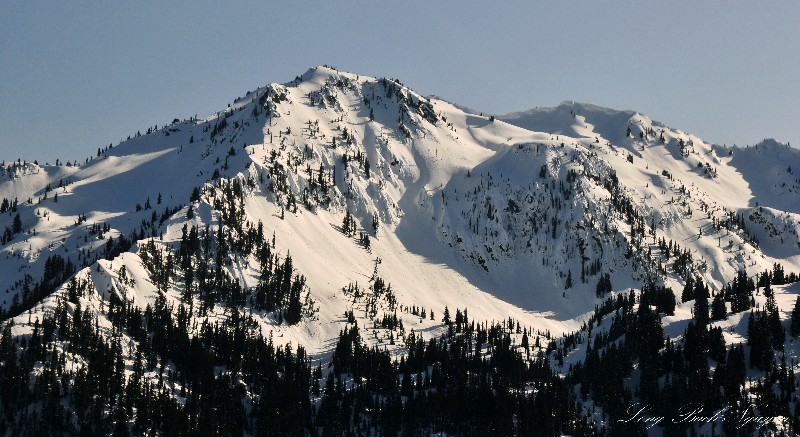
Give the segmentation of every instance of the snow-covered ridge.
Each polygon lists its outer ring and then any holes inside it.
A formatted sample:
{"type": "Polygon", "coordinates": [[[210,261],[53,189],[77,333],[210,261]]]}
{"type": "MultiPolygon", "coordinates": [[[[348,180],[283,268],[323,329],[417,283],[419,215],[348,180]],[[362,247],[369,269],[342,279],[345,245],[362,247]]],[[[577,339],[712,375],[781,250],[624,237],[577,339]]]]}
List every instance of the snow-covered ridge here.
{"type": "MultiPolygon", "coordinates": [[[[397,238],[405,250],[428,257],[433,256],[480,288],[507,297],[505,290],[532,281],[511,274],[495,275],[491,272],[519,262],[550,291],[513,292],[529,296],[515,301],[527,310],[574,308],[567,312],[573,316],[592,305],[584,296],[593,285],[586,277],[587,262],[593,263],[591,276],[612,270],[624,286],[634,286],[641,276],[643,243],[630,248],[630,218],[608,209],[611,194],[607,181],[612,173],[621,186],[614,194],[627,198],[652,244],[651,225],[655,225],[655,239],[682,240],[695,255],[693,268],[720,287],[738,268],[754,268],[798,257],[797,238],[791,234],[800,199],[792,170],[777,168],[798,158],[795,149],[765,143],[748,149],[717,149],[696,137],[670,128],[634,111],[621,111],[573,102],[491,118],[464,111],[442,99],[422,97],[395,80],[373,78],[316,66],[284,85],[272,84],[247,93],[219,113],[200,119],[173,123],[103,151],[84,167],[45,167],[34,172],[8,168],[14,178],[0,185],[1,197],[31,198],[31,205],[23,201],[20,213],[27,235],[17,236],[3,247],[9,259],[0,288],[19,291],[22,270],[35,273],[43,268],[35,262],[58,246],[69,255],[71,246],[79,251],[74,263],[91,265],[93,246],[82,232],[87,223],[107,223],[111,235],[129,235],[154,205],[186,205],[192,189],[221,178],[241,177],[265,180],[249,197],[266,201],[265,208],[291,209],[294,217],[310,213],[318,220],[350,211],[365,231],[376,216],[387,238],[397,238]],[[770,235],[768,254],[754,259],[744,236],[724,230],[727,246],[711,231],[691,242],[693,235],[734,213],[750,217],[751,234],[770,235]],[[778,207],[769,220],[749,210],[757,205],[778,207]],[[570,272],[579,288],[566,294],[562,289],[570,272]],[[772,174],[771,187],[756,180],[755,174],[772,174]],[[528,212],[508,211],[510,203],[531,208],[528,212]],[[581,296],[578,303],[562,304],[568,294],[581,296]],[[429,237],[424,217],[430,216],[435,229],[429,237]],[[496,226],[491,235],[482,218],[496,226]],[[574,262],[580,246],[584,262],[574,262]],[[587,230],[596,229],[581,237],[573,230],[587,230]],[[44,193],[47,183],[60,189],[44,193]],[[596,260],[585,260],[588,247],[596,260]],[[325,195],[316,185],[325,180],[325,195]],[[790,235],[775,235],[779,227],[790,235]],[[430,248],[435,239],[442,247],[430,248]]],[[[261,210],[249,218],[263,220],[261,210]]],[[[11,291],[3,306],[10,308],[11,291]]]]}
{"type": "MultiPolygon", "coordinates": [[[[621,111],[573,102],[495,117],[459,107],[440,98],[421,96],[397,80],[363,76],[318,66],[283,84],[270,84],[249,92],[215,114],[152,128],[98,154],[85,165],[71,167],[6,162],[0,173],[0,232],[5,230],[0,251],[0,307],[5,317],[14,316],[16,335],[30,335],[35,319],[66,301],[92,311],[110,331],[114,322],[103,312],[113,299],[143,309],[162,299],[174,308],[204,308],[193,320],[226,320],[233,305],[255,318],[259,330],[280,343],[302,344],[316,357],[327,356],[351,312],[370,343],[397,350],[401,336],[377,328],[377,318],[397,312],[408,330],[433,338],[445,330],[437,316],[445,309],[468,307],[472,318],[485,321],[515,319],[541,336],[577,331],[601,301],[596,292],[601,281],[609,278],[615,292],[625,292],[654,277],[678,292],[692,275],[719,292],[741,270],[752,276],[780,264],[789,272],[800,272],[800,151],[768,140],[750,148],[723,148],[632,111],[621,111]],[[306,298],[300,323],[287,323],[289,308],[259,305],[267,260],[272,269],[290,262],[288,276],[306,298]],[[244,293],[235,304],[193,292],[197,271],[215,271],[216,287],[244,293]],[[185,255],[192,234],[207,261],[185,255]],[[88,292],[76,299],[71,279],[82,281],[88,292]],[[162,278],[158,266],[171,273],[162,278]]],[[[677,334],[691,308],[685,304],[666,329],[677,334]]],[[[125,344],[135,351],[137,339],[127,336],[125,344]]],[[[783,306],[791,299],[782,291],[783,306]]]]}

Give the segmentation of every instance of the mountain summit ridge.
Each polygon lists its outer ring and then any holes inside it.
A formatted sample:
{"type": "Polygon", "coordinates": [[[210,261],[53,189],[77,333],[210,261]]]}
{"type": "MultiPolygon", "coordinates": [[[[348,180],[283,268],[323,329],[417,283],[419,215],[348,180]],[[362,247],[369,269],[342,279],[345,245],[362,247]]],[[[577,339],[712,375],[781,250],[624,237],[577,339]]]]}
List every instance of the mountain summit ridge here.
{"type": "MultiPolygon", "coordinates": [[[[564,184],[570,170],[601,171],[593,178],[605,178],[614,173],[624,187],[641,179],[648,187],[626,188],[630,195],[661,197],[675,177],[683,172],[689,184],[704,183],[711,188],[697,206],[735,210],[755,206],[758,201],[721,206],[731,188],[743,186],[735,168],[722,165],[727,158],[734,164],[740,151],[718,149],[694,136],[668,128],[635,111],[622,111],[567,100],[554,108],[539,108],[492,118],[464,112],[446,101],[420,96],[396,80],[371,78],[319,65],[284,84],[270,84],[247,93],[224,110],[204,118],[175,122],[101,151],[88,165],[72,167],[36,167],[38,181],[18,190],[21,180],[11,179],[0,188],[0,197],[30,199],[39,216],[26,217],[25,228],[40,228],[57,214],[63,218],[105,219],[120,222],[139,206],[160,196],[185,205],[191,191],[218,178],[252,173],[251,164],[264,165],[269,144],[296,154],[320,155],[311,172],[323,167],[330,179],[340,169],[332,188],[337,195],[327,197],[326,209],[340,214],[349,208],[365,230],[374,213],[383,224],[396,227],[413,204],[419,215],[436,214],[436,198],[444,198],[447,189],[457,192],[460,187],[451,179],[462,178],[498,153],[508,155],[535,147],[547,155],[546,160],[529,162],[532,181],[542,171],[550,181],[564,184]],[[65,185],[56,205],[36,209],[47,196],[44,185],[65,185]],[[118,194],[121,186],[139,185],[142,199],[128,200],[118,194]],[[360,172],[343,176],[342,156],[357,158],[360,172]],[[733,178],[740,180],[723,189],[719,182],[733,178]],[[92,198],[105,207],[89,208],[92,198]],[[372,175],[367,177],[363,164],[368,161],[372,175]],[[319,115],[328,115],[327,123],[320,125],[319,115]],[[658,193],[651,193],[650,184],[661,187],[658,193]],[[46,219],[37,209],[48,210],[46,219]],[[722,167],[733,170],[720,174],[722,167]]],[[[510,173],[521,184],[530,177],[511,159],[486,172],[510,173]]],[[[300,198],[313,180],[298,169],[293,178],[291,196],[300,198]]],[[[478,244],[471,260],[484,271],[492,244],[488,240],[478,244]]],[[[673,224],[677,213],[662,214],[656,206],[641,211],[673,224]]],[[[707,279],[722,286],[730,271],[707,279]]],[[[781,205],[785,206],[800,198],[795,188],[781,205]]],[[[745,198],[746,188],[734,188],[734,198],[745,198]]],[[[283,196],[266,193],[272,202],[285,203],[283,196]]],[[[441,234],[425,237],[420,241],[448,240],[441,234]]],[[[119,233],[127,234],[138,224],[129,225],[119,233]]],[[[11,274],[2,289],[17,281],[11,274]]],[[[495,193],[495,200],[508,198],[506,193],[495,193]]],[[[617,225],[612,217],[603,230],[617,225]]],[[[570,268],[557,273],[562,281],[570,268]]],[[[653,217],[640,217],[649,225],[653,217]]],[[[603,190],[598,179],[591,184],[603,190]]],[[[555,289],[564,284],[549,281],[555,289]]],[[[762,199],[761,206],[775,203],[762,199]]],[[[537,196],[536,187],[527,196],[537,196]]],[[[453,232],[452,223],[443,224],[453,232]]]]}

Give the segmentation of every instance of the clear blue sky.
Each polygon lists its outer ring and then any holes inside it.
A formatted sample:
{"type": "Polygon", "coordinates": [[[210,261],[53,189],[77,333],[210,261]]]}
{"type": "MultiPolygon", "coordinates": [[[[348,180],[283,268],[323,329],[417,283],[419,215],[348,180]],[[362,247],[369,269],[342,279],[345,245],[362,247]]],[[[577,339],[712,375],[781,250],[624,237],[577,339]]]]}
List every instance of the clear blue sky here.
{"type": "Polygon", "coordinates": [[[488,2],[484,1],[436,2],[422,1],[384,2],[149,2],[5,2],[0,15],[0,158],[53,161],[57,158],[82,161],[101,147],[150,126],[222,109],[236,97],[268,82],[287,82],[311,66],[326,64],[360,74],[398,78],[422,94],[435,94],[484,112],[503,113],[572,100],[640,111],[671,126],[719,143],[752,144],[768,136],[800,146],[800,2],[793,0],[769,2],[685,1],[488,2]]]}

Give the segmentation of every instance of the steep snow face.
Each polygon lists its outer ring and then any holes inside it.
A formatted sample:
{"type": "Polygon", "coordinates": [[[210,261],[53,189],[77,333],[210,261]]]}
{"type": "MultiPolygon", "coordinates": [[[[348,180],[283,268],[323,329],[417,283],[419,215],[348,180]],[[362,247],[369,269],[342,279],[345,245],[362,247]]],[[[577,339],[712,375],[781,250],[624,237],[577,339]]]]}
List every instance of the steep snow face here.
{"type": "Polygon", "coordinates": [[[649,211],[632,202],[620,188],[615,171],[580,142],[567,145],[548,138],[535,143],[522,143],[503,151],[475,168],[469,174],[456,177],[440,192],[437,224],[441,241],[458,252],[469,266],[484,269],[478,275],[485,287],[504,299],[526,308],[536,308],[564,318],[574,318],[595,302],[594,289],[600,275],[611,273],[617,286],[633,286],[632,278],[639,278],[649,266],[626,248],[633,245],[625,222],[635,216],[649,216],[649,211]]]}
{"type": "Polygon", "coordinates": [[[796,214],[800,213],[800,172],[797,168],[800,164],[800,150],[778,143],[774,140],[768,139],[753,146],[743,147],[721,148],[720,155],[729,157],[728,164],[742,174],[752,193],[749,206],[767,206],[780,210],[796,214]]]}
{"type": "MultiPolygon", "coordinates": [[[[789,272],[800,270],[797,167],[797,150],[765,143],[750,149],[722,149],[636,113],[574,103],[491,118],[438,99],[422,97],[395,80],[371,78],[317,66],[286,84],[269,84],[235,100],[228,108],[204,118],[176,121],[99,152],[97,158],[83,166],[5,165],[0,186],[0,198],[18,199],[17,211],[0,214],[0,230],[11,227],[18,211],[22,227],[3,242],[0,269],[1,308],[14,313],[30,308],[51,292],[64,293],[63,281],[74,273],[92,283],[95,291],[84,304],[98,307],[114,293],[142,307],[156,298],[156,281],[142,263],[143,247],[151,243],[161,251],[177,250],[185,226],[237,239],[235,227],[262,223],[264,239],[275,236],[272,250],[283,260],[290,255],[317,305],[316,322],[288,326],[273,314],[256,311],[263,328],[320,353],[328,350],[346,311],[353,310],[366,323],[379,311],[393,311],[386,301],[368,303],[341,290],[353,284],[367,291],[379,277],[392,285],[397,307],[422,307],[440,313],[445,306],[464,307],[479,321],[512,317],[544,331],[561,332],[575,329],[597,302],[595,288],[601,275],[609,274],[616,291],[639,286],[647,275],[658,275],[676,289],[692,273],[718,289],[740,269],[755,274],[781,261],[789,272]],[[344,216],[353,216],[353,229],[344,229],[344,216]]],[[[254,254],[231,254],[220,268],[247,290],[255,288],[260,278],[254,254]]],[[[183,273],[179,266],[162,291],[174,305],[186,304],[183,273]]],[[[437,321],[407,316],[407,328],[436,331],[437,321]]],[[[210,311],[222,318],[224,307],[210,311]]]]}
{"type": "Polygon", "coordinates": [[[601,137],[616,144],[622,143],[622,139],[625,138],[625,130],[618,131],[618,126],[624,126],[637,119],[652,123],[645,117],[632,111],[620,111],[589,104],[570,101],[565,101],[553,108],[539,108],[498,116],[497,118],[506,122],[532,131],[545,132],[577,138],[588,138],[593,139],[601,137]]]}
{"type": "Polygon", "coordinates": [[[563,142],[595,147],[593,152],[615,171],[620,186],[638,208],[649,246],[632,247],[634,252],[646,253],[649,259],[669,272],[672,256],[656,245],[662,238],[677,243],[691,254],[690,270],[701,275],[708,282],[720,288],[737,270],[762,271],[775,262],[787,262],[796,267],[800,248],[795,229],[798,218],[795,212],[800,200],[797,196],[797,182],[788,163],[798,162],[798,151],[766,141],[757,147],[726,149],[706,143],[697,137],[668,127],[643,115],[629,111],[617,111],[592,105],[566,102],[555,108],[539,109],[497,117],[522,127],[549,130],[563,142]],[[777,212],[755,207],[772,206],[777,212]]]}

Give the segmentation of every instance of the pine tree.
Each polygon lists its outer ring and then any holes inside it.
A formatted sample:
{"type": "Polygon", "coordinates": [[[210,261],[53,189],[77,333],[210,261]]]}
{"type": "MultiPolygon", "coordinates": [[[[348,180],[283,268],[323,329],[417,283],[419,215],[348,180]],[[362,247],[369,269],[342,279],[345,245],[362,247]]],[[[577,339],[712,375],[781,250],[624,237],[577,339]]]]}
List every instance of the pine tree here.
{"type": "Polygon", "coordinates": [[[377,233],[379,228],[380,220],[377,211],[373,214],[372,226],[373,226],[374,233],[377,237],[377,233]]]}
{"type": "Polygon", "coordinates": [[[752,293],[755,289],[755,285],[751,279],[749,278],[744,270],[740,270],[730,286],[726,290],[726,296],[731,303],[731,311],[735,313],[747,310],[751,307],[751,299],[752,293]]]}
{"type": "Polygon", "coordinates": [[[773,264],[772,281],[773,285],[783,285],[786,283],[784,271],[783,266],[778,263],[773,264]]]}
{"type": "Polygon", "coordinates": [[[705,285],[702,281],[697,281],[695,287],[695,294],[694,317],[698,324],[706,324],[709,319],[708,291],[705,285]]]}
{"type": "Polygon", "coordinates": [[[571,269],[568,272],[568,273],[565,285],[565,289],[569,289],[572,288],[573,284],[571,269]]]}
{"type": "Polygon", "coordinates": [[[297,323],[301,320],[302,312],[301,294],[305,283],[305,278],[302,276],[297,276],[291,285],[290,292],[289,292],[287,309],[284,317],[288,324],[292,325],[297,323]]]}
{"type": "Polygon", "coordinates": [[[194,187],[190,196],[190,202],[196,202],[200,201],[200,191],[198,187],[194,187]]]}
{"type": "Polygon", "coordinates": [[[692,275],[688,275],[686,279],[686,283],[684,287],[683,291],[681,295],[681,301],[684,303],[694,298],[694,278],[692,275]]]}
{"type": "Polygon", "coordinates": [[[800,296],[798,296],[795,303],[791,316],[791,325],[790,332],[793,337],[797,337],[800,333],[800,296]]]}
{"type": "Polygon", "coordinates": [[[449,325],[451,324],[451,319],[448,307],[446,306],[445,305],[444,313],[442,321],[444,324],[449,325]]]}
{"type": "Polygon", "coordinates": [[[352,236],[355,232],[355,221],[348,209],[342,223],[342,232],[348,236],[352,236]]]}
{"type": "Polygon", "coordinates": [[[727,318],[727,311],[725,302],[723,298],[723,294],[721,292],[716,294],[712,302],[711,315],[711,320],[722,320],[727,318]]]}
{"type": "Polygon", "coordinates": [[[596,297],[602,297],[607,293],[611,292],[613,288],[611,282],[610,278],[610,274],[606,273],[601,275],[596,288],[596,297]]]}
{"type": "Polygon", "coordinates": [[[324,169],[322,164],[321,162],[318,171],[317,182],[322,189],[324,190],[328,187],[326,187],[326,182],[324,176],[324,169]]]}
{"type": "Polygon", "coordinates": [[[779,313],[780,312],[775,300],[774,293],[771,293],[765,305],[765,309],[769,333],[772,344],[772,347],[779,350],[783,348],[785,337],[785,332],[781,323],[779,313]]]}
{"type": "Polygon", "coordinates": [[[631,343],[634,351],[640,359],[640,391],[642,398],[645,402],[655,401],[659,395],[658,370],[661,359],[658,351],[663,347],[664,341],[663,328],[660,316],[651,310],[649,305],[640,305],[633,323],[631,335],[633,339],[631,343]]]}
{"type": "Polygon", "coordinates": [[[22,232],[22,224],[19,212],[13,217],[12,232],[15,234],[22,232]]]}
{"type": "Polygon", "coordinates": [[[713,327],[708,330],[708,353],[710,357],[719,363],[724,363],[726,358],[726,346],[721,327],[713,327]]]}
{"type": "Polygon", "coordinates": [[[748,319],[747,332],[748,337],[747,342],[750,347],[750,367],[767,371],[771,369],[774,355],[770,334],[767,312],[763,311],[751,312],[748,319]]]}

